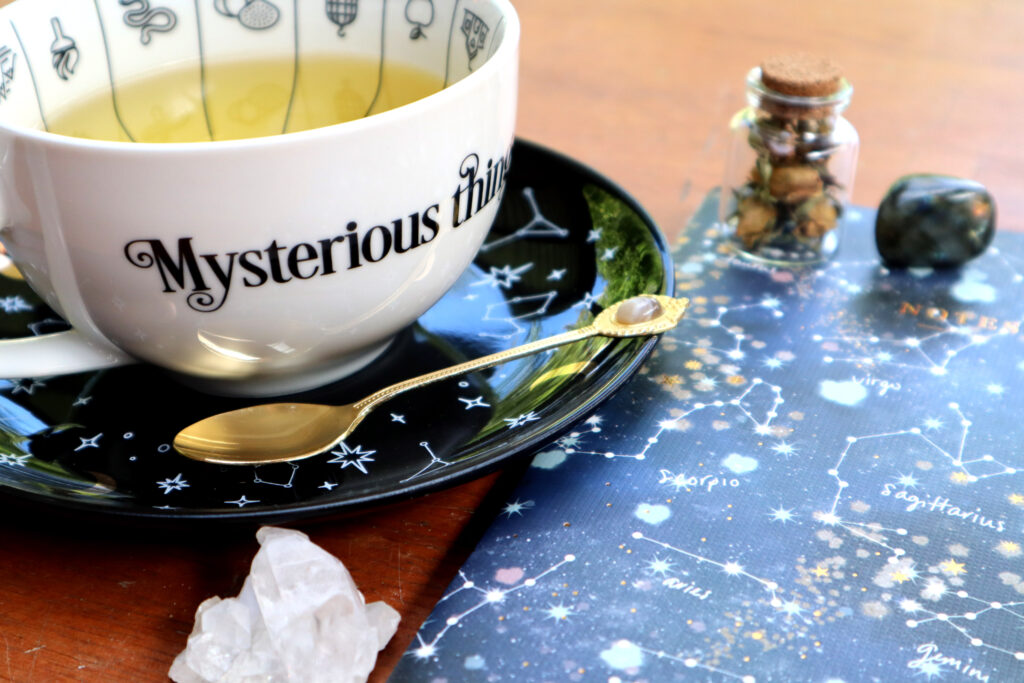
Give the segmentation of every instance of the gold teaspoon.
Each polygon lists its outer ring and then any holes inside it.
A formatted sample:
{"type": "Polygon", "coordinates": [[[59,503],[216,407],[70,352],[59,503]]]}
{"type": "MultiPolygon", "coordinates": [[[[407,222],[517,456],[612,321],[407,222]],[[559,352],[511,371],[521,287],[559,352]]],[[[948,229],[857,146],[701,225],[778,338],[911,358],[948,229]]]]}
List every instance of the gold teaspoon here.
{"type": "Polygon", "coordinates": [[[386,387],[353,404],[335,406],[301,403],[278,403],[258,405],[218,414],[195,423],[179,432],[173,442],[175,449],[191,459],[220,464],[255,465],[298,460],[324,452],[344,440],[375,407],[400,393],[464,373],[485,368],[562,345],[596,336],[624,338],[659,334],[674,328],[682,318],[689,303],[688,299],[656,295],[642,295],[619,302],[604,310],[587,326],[423,375],[386,387]]]}

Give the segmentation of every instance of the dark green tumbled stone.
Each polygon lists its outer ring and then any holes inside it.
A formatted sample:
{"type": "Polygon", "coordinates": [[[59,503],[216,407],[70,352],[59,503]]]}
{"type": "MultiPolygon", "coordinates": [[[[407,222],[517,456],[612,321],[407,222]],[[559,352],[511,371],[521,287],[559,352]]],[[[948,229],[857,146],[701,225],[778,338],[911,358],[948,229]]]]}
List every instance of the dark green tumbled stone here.
{"type": "Polygon", "coordinates": [[[886,265],[894,267],[946,267],[959,265],[982,253],[991,242],[995,229],[996,212],[994,200],[983,185],[973,181],[950,176],[926,174],[904,176],[891,186],[881,204],[877,215],[875,234],[877,247],[886,265]]]}

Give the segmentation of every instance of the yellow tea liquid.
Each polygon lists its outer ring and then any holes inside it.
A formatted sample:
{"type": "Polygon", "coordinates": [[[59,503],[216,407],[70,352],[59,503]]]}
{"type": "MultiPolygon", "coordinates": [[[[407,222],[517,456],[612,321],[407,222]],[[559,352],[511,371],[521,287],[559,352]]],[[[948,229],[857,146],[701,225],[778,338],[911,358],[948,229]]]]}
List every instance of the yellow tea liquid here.
{"type": "Polygon", "coordinates": [[[443,84],[438,76],[408,65],[371,60],[349,57],[303,56],[297,67],[293,59],[253,60],[197,65],[160,72],[134,81],[117,84],[112,95],[108,90],[72,102],[64,109],[48,116],[48,131],[64,135],[103,140],[147,142],[189,142],[260,137],[327,126],[375,114],[415,101],[440,90],[443,84]]]}

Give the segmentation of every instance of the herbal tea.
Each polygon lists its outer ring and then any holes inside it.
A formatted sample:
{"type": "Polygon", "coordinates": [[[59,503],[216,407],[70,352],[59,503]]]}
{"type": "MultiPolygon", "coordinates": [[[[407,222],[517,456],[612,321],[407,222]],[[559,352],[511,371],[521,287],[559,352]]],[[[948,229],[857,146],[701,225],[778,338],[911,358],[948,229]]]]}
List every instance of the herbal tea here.
{"type": "Polygon", "coordinates": [[[192,65],[147,76],[73,102],[48,120],[48,131],[64,135],[101,140],[148,142],[187,142],[252,138],[311,129],[357,119],[406,104],[443,89],[438,76],[408,65],[346,56],[304,56],[297,65],[293,59],[259,60],[192,65]]]}

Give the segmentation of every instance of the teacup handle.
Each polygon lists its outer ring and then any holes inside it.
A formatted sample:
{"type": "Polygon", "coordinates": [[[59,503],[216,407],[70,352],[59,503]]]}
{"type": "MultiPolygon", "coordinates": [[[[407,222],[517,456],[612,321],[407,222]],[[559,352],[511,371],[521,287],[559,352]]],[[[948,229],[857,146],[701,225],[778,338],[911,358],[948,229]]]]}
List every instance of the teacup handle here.
{"type": "MultiPolygon", "coordinates": [[[[17,379],[46,377],[92,371],[139,362],[105,340],[96,341],[74,329],[42,335],[0,340],[0,379],[17,379]]],[[[0,243],[0,275],[16,279],[23,279],[21,273],[8,257],[0,243]]],[[[8,224],[4,204],[0,200],[0,235],[8,224]]]]}
{"type": "Polygon", "coordinates": [[[75,330],[0,341],[0,378],[13,379],[44,377],[103,369],[138,362],[133,358],[108,344],[96,343],[75,330]]]}

